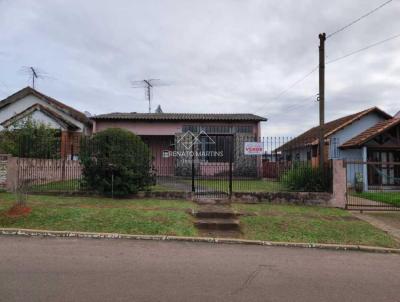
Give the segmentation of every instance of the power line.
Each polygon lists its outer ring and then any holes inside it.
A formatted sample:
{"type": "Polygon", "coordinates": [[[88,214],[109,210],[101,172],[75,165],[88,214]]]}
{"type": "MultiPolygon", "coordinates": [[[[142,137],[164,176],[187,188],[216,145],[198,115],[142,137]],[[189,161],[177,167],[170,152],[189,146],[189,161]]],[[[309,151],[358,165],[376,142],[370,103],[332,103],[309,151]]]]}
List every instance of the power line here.
{"type": "Polygon", "coordinates": [[[357,23],[363,19],[369,16],[380,9],[388,4],[394,0],[388,0],[372,10],[363,15],[346,25],[340,28],[327,36],[328,39],[336,34],[341,32],[348,28],[357,23]]]}
{"type": "Polygon", "coordinates": [[[380,41],[367,46],[351,52],[347,54],[331,60],[327,61],[326,64],[329,64],[341,60],[358,53],[369,49],[384,43],[395,39],[400,37],[400,34],[396,34],[398,35],[395,35],[380,41]]]}
{"type": "Polygon", "coordinates": [[[270,100],[275,100],[280,98],[283,95],[294,87],[302,82],[310,76],[316,71],[317,71],[319,66],[316,66],[310,71],[302,77],[294,82],[289,86],[287,88],[283,90],[277,95],[270,100]]]}

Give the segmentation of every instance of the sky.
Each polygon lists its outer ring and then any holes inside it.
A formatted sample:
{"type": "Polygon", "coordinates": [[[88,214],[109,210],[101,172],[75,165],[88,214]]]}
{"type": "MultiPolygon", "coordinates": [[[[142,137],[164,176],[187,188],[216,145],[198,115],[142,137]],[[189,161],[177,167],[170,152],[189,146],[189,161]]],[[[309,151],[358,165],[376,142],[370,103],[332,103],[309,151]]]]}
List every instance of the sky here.
{"type": "MultiPolygon", "coordinates": [[[[114,112],[148,112],[144,89],[132,87],[132,81],[151,78],[160,79],[153,91],[152,110],[160,104],[164,112],[227,113],[253,113],[269,119],[262,126],[262,136],[294,136],[318,124],[318,71],[284,93],[287,88],[318,66],[318,34],[322,32],[331,33],[378,6],[386,0],[282,0],[278,1],[266,0],[150,0],[146,1],[128,0],[0,0],[0,100],[31,83],[26,68],[30,66],[36,67],[42,78],[37,80],[36,89],[77,109],[95,114],[114,112]]],[[[400,37],[326,66],[326,121],[375,106],[393,114],[400,110],[400,37]]],[[[329,61],[400,33],[400,0],[392,2],[345,30],[326,40],[326,60],[329,61]]]]}

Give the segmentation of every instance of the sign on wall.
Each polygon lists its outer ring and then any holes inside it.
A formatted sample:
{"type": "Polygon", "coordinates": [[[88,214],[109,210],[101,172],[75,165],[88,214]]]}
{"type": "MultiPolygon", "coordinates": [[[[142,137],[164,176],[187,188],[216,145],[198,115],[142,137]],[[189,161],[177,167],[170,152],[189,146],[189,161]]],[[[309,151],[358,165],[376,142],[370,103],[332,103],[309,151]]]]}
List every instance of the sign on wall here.
{"type": "Polygon", "coordinates": [[[264,147],[262,142],[245,142],[244,147],[244,154],[247,155],[262,155],[264,150],[264,147]]]}

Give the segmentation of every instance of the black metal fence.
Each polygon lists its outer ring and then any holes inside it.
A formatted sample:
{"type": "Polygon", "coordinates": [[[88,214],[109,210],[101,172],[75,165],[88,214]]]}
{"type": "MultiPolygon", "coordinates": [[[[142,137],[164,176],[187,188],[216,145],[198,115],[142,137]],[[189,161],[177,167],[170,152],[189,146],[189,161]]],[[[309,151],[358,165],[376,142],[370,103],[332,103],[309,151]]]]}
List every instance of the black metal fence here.
{"type": "MultiPolygon", "coordinates": [[[[277,192],[290,191],[299,192],[304,191],[323,192],[331,190],[331,166],[329,160],[323,168],[318,166],[318,146],[312,142],[280,137],[269,137],[259,138],[254,136],[234,134],[215,134],[186,132],[170,136],[142,136],[141,139],[146,146],[136,150],[125,160],[134,161],[147,166],[152,181],[145,186],[145,190],[158,191],[183,191],[192,192],[199,196],[228,197],[234,192],[277,192]]],[[[108,146],[102,156],[107,158],[101,158],[92,137],[84,137],[77,141],[63,143],[45,138],[41,141],[36,137],[34,143],[26,139],[20,142],[18,168],[19,183],[24,184],[28,192],[87,192],[96,190],[94,185],[89,186],[85,174],[88,164],[83,158],[90,159],[90,162],[103,162],[108,164],[107,169],[102,169],[97,181],[101,184],[105,182],[110,184],[106,189],[112,191],[115,181],[120,181],[112,162],[119,162],[121,150],[127,148],[130,143],[116,139],[108,141],[108,146]]]]}
{"type": "Polygon", "coordinates": [[[400,162],[380,162],[346,161],[347,193],[347,201],[346,208],[353,210],[363,210],[367,211],[384,210],[400,210],[400,162]]]}

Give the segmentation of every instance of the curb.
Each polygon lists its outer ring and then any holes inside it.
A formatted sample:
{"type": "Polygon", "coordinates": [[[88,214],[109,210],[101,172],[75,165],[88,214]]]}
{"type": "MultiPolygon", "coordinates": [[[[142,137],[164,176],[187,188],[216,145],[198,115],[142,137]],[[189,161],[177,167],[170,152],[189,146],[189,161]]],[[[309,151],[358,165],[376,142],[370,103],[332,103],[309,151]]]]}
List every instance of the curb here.
{"type": "Polygon", "coordinates": [[[310,243],[277,242],[256,240],[246,240],[230,238],[195,237],[191,237],[160,235],[135,235],[112,233],[73,232],[71,231],[53,231],[29,229],[7,228],[0,228],[0,235],[18,236],[37,237],[57,237],[80,238],[105,239],[118,239],[141,240],[166,241],[195,242],[222,244],[231,244],[252,245],[276,247],[314,248],[319,249],[350,251],[359,251],[377,253],[389,253],[400,254],[400,249],[369,246],[357,245],[324,244],[310,243]]]}

